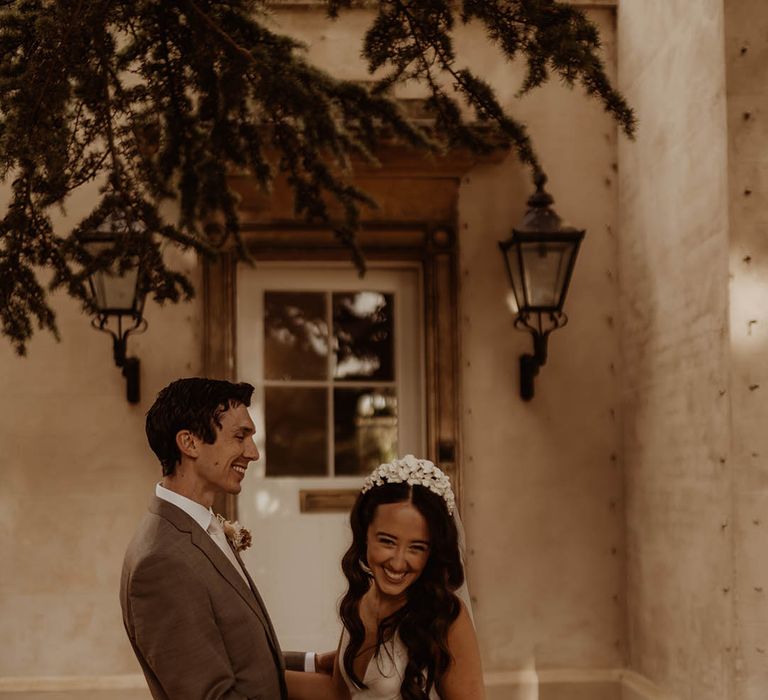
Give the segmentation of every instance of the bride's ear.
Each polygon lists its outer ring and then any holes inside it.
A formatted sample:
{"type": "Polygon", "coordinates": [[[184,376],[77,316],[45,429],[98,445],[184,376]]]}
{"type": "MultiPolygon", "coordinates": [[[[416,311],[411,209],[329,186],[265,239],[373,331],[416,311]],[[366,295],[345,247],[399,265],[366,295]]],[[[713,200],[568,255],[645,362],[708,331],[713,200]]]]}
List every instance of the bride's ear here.
{"type": "Polygon", "coordinates": [[[188,457],[193,458],[198,457],[198,448],[199,438],[187,429],[179,431],[176,435],[176,444],[181,454],[188,457]]]}

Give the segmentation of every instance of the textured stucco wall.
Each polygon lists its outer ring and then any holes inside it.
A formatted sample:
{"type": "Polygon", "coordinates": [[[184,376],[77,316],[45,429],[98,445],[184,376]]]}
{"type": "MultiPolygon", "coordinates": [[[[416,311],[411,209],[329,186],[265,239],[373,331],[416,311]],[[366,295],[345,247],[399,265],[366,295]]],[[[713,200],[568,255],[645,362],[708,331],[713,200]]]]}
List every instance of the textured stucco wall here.
{"type": "Polygon", "coordinates": [[[759,0],[726,0],[725,5],[725,39],[728,114],[730,253],[730,327],[732,428],[731,463],[734,475],[734,512],[730,525],[734,542],[736,643],[733,650],[737,657],[733,697],[737,700],[762,700],[768,696],[768,520],[768,432],[764,429],[768,415],[768,312],[765,307],[768,296],[768,213],[768,34],[768,7],[759,0]]]}
{"type": "MultiPolygon", "coordinates": [[[[3,454],[0,464],[0,550],[4,556],[0,572],[0,637],[5,641],[0,658],[0,676],[82,676],[136,673],[136,661],[123,630],[117,593],[124,550],[149,499],[153,484],[161,471],[143,436],[144,414],[160,388],[175,376],[200,373],[200,311],[197,303],[161,308],[147,301],[148,333],[129,339],[129,354],[141,357],[142,403],[132,407],[125,399],[125,381],[113,363],[111,338],[90,328],[90,321],[69,298],[59,293],[52,299],[62,337],[59,344],[47,333],[38,332],[29,345],[27,358],[16,357],[8,341],[0,342],[0,438],[3,454]]],[[[169,262],[177,269],[187,269],[197,281],[196,260],[172,253],[169,262]]],[[[68,211],[73,220],[87,210],[87,198],[69,203],[68,211]]]]}
{"type": "Polygon", "coordinates": [[[619,86],[636,109],[640,120],[637,142],[619,144],[620,284],[621,288],[623,453],[626,478],[629,666],[684,700],[720,700],[731,697],[734,580],[733,557],[732,474],[729,362],[727,134],[722,0],[623,0],[618,13],[619,86]]]}
{"type": "MultiPolygon", "coordinates": [[[[517,83],[508,79],[508,66],[486,73],[503,92],[506,102],[528,125],[547,173],[556,211],[570,224],[587,229],[566,303],[570,324],[550,335],[549,358],[536,380],[535,397],[527,404],[518,395],[518,357],[532,350],[530,335],[516,331],[504,299],[509,287],[496,242],[507,237],[523,215],[532,184],[513,157],[500,166],[481,166],[465,177],[460,205],[463,418],[468,530],[472,541],[470,572],[486,669],[612,668],[623,664],[623,508],[620,477],[618,395],[615,374],[618,357],[615,193],[616,127],[597,104],[585,99],[578,89],[571,92],[554,85],[518,101],[512,98],[517,83]]],[[[591,15],[600,25],[609,62],[613,61],[613,12],[606,10],[591,15]]],[[[598,687],[583,691],[598,697],[598,687]]]]}

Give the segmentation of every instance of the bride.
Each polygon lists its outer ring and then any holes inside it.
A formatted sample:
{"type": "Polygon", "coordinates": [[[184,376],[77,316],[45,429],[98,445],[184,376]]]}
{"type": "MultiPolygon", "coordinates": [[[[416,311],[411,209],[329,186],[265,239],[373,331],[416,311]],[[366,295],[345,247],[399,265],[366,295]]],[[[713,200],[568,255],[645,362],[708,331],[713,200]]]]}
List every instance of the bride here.
{"type": "Polygon", "coordinates": [[[454,498],[448,477],[430,462],[409,456],[380,466],[367,479],[350,514],[353,540],[341,563],[349,587],[339,606],[343,629],[332,676],[316,673],[286,672],[289,699],[298,700],[484,700],[479,649],[466,595],[454,498]]]}

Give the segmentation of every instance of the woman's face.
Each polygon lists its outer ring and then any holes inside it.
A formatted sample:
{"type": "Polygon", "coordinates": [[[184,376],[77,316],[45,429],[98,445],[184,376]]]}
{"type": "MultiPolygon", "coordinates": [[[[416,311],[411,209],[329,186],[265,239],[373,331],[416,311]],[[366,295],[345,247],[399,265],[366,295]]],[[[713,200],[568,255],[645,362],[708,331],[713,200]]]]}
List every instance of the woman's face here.
{"type": "Polygon", "coordinates": [[[380,593],[394,597],[402,596],[411,585],[419,578],[429,559],[430,545],[429,529],[425,517],[409,502],[381,504],[377,507],[367,533],[367,562],[373,573],[374,582],[380,593]]]}

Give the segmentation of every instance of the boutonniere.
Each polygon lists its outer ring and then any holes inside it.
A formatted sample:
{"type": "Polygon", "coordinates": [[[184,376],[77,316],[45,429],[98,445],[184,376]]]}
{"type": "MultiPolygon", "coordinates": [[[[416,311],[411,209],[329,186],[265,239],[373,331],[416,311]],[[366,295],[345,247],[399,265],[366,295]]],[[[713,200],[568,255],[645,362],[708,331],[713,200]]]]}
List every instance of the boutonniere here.
{"type": "Polygon", "coordinates": [[[250,531],[237,521],[233,522],[225,519],[220,514],[215,515],[222,527],[227,538],[237,553],[241,552],[250,547],[252,543],[252,537],[250,531]]]}

